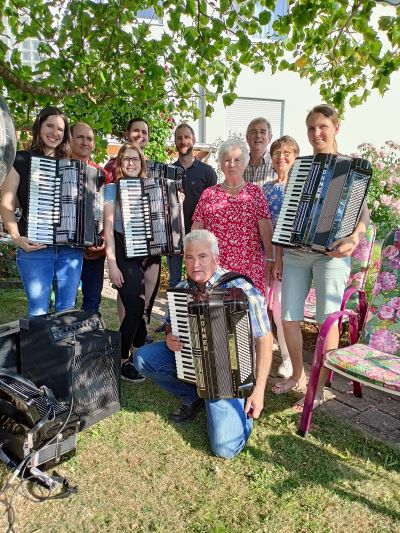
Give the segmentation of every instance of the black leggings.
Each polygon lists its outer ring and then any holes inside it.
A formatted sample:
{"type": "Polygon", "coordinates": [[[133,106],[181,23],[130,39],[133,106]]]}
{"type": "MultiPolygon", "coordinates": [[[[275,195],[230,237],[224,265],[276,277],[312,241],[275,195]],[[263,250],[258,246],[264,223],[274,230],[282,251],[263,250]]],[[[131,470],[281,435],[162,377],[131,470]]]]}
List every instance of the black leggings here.
{"type": "Polygon", "coordinates": [[[115,249],[117,266],[123,274],[124,280],[122,287],[117,289],[125,309],[125,316],[120,326],[121,340],[121,358],[125,359],[129,357],[130,348],[133,343],[137,347],[144,346],[147,332],[145,321],[143,318],[145,302],[144,297],[144,277],[142,264],[144,258],[135,258],[127,259],[125,255],[124,236],[115,231],[115,249]]]}
{"type": "Polygon", "coordinates": [[[151,314],[155,299],[157,295],[160,283],[161,263],[161,257],[157,256],[153,256],[145,259],[142,264],[144,269],[145,297],[145,315],[148,323],[150,322],[151,314]]]}

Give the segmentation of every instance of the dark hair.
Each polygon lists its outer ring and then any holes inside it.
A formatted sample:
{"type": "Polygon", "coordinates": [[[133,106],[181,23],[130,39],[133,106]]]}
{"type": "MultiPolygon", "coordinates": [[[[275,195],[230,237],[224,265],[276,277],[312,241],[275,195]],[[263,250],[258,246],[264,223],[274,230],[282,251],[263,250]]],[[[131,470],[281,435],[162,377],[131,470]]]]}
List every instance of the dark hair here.
{"type": "Polygon", "coordinates": [[[175,139],[177,134],[177,133],[179,129],[186,128],[187,128],[191,131],[191,135],[192,133],[193,137],[195,137],[195,133],[193,128],[187,123],[181,123],[176,127],[175,132],[175,139]]]}
{"type": "MultiPolygon", "coordinates": [[[[306,123],[312,114],[319,113],[330,119],[334,126],[337,126],[339,123],[339,117],[337,112],[335,108],[327,104],[321,104],[312,108],[307,115],[306,119],[306,123]]],[[[334,148],[337,152],[337,143],[335,137],[334,142],[334,148]]]]}
{"type": "Polygon", "coordinates": [[[273,142],[270,147],[270,154],[272,158],[273,154],[273,153],[283,145],[287,145],[291,146],[294,150],[297,158],[298,154],[299,156],[300,149],[298,144],[295,139],[290,136],[286,135],[284,135],[273,142]]]}
{"type": "Polygon", "coordinates": [[[73,130],[74,132],[75,127],[80,125],[85,126],[91,129],[94,135],[95,135],[95,133],[92,127],[88,124],[84,122],[77,122],[70,126],[70,131],[71,137],[73,134],[73,130]]]}
{"type": "Polygon", "coordinates": [[[148,122],[144,119],[140,117],[136,117],[129,120],[128,121],[126,125],[126,132],[130,132],[132,125],[135,122],[143,122],[147,125],[149,138],[150,136],[150,127],[148,122]]]}
{"type": "Polygon", "coordinates": [[[141,169],[139,173],[138,177],[142,178],[147,175],[147,166],[143,151],[141,149],[138,144],[133,142],[129,142],[122,145],[117,155],[116,159],[115,174],[115,178],[117,182],[123,175],[121,164],[124,154],[128,149],[132,149],[137,151],[141,160],[141,169]]]}
{"type": "Polygon", "coordinates": [[[42,123],[50,116],[60,116],[64,122],[64,134],[61,143],[55,148],[55,157],[62,158],[70,157],[70,147],[69,143],[70,137],[70,131],[67,118],[61,110],[56,107],[48,106],[40,111],[36,118],[32,128],[32,140],[29,149],[39,153],[44,154],[44,144],[40,137],[40,131],[42,123]]]}

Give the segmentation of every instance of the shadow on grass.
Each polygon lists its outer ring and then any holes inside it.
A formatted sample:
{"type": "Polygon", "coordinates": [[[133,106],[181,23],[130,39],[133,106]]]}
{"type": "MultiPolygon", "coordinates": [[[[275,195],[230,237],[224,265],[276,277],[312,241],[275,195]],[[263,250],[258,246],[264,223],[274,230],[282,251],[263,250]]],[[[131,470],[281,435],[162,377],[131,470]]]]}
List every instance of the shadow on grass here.
{"type": "MultiPolygon", "coordinates": [[[[370,471],[362,472],[362,463],[357,466],[352,466],[353,460],[327,448],[311,440],[298,437],[288,432],[280,434],[267,436],[267,444],[269,452],[251,445],[247,447],[247,455],[255,461],[254,466],[249,473],[249,481],[254,490],[265,491],[267,487],[280,498],[301,489],[307,498],[307,491],[314,486],[321,487],[335,494],[343,500],[362,504],[371,511],[384,515],[394,520],[400,520],[400,513],[378,502],[372,500],[364,494],[343,487],[343,485],[366,482],[371,479],[370,471]],[[264,474],[266,465],[273,465],[273,468],[285,473],[284,479],[272,485],[264,474]]],[[[366,451],[357,455],[382,466],[387,470],[392,466],[383,464],[382,457],[373,456],[374,449],[368,455],[366,451]]],[[[343,438],[334,436],[328,442],[334,447],[343,447],[343,438]]],[[[393,470],[399,471],[399,463],[393,470]]]]}

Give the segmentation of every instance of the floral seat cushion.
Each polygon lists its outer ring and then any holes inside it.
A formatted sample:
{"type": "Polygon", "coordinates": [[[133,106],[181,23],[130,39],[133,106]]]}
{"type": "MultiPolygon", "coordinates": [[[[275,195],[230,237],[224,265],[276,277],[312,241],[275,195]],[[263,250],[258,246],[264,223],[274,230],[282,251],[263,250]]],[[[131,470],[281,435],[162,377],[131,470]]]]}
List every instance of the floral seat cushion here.
{"type": "Polygon", "coordinates": [[[358,379],[393,391],[400,394],[400,357],[396,355],[383,352],[363,344],[355,344],[347,348],[344,348],[327,352],[325,360],[325,365],[332,369],[344,372],[356,380],[358,379]]]}
{"type": "Polygon", "coordinates": [[[316,301],[315,288],[312,287],[309,292],[305,301],[304,314],[305,319],[311,319],[315,320],[316,310],[316,301]]]}

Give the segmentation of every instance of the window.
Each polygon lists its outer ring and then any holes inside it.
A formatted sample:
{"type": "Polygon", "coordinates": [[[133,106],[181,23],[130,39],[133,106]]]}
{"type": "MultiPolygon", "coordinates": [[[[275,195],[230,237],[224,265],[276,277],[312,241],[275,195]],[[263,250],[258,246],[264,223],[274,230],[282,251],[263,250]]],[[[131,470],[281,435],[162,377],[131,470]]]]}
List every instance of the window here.
{"type": "Polygon", "coordinates": [[[21,60],[22,64],[34,68],[40,60],[38,50],[39,40],[32,38],[28,38],[19,45],[19,50],[21,54],[21,60]]]}
{"type": "MultiPolygon", "coordinates": [[[[274,21],[288,13],[288,4],[287,0],[276,0],[275,10],[272,14],[271,19],[268,25],[264,26],[259,34],[252,36],[252,40],[264,40],[273,38],[274,39],[279,39],[279,37],[274,34],[273,25],[274,21]]],[[[257,1],[255,8],[255,14],[256,16],[261,12],[265,10],[265,7],[261,6],[257,1]]]]}
{"type": "Polygon", "coordinates": [[[249,98],[237,98],[230,107],[226,109],[225,120],[225,138],[235,136],[239,136],[245,138],[247,127],[251,120],[257,117],[264,117],[271,123],[273,138],[279,138],[283,133],[284,109],[284,101],[280,100],[249,98]]]}

